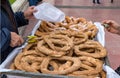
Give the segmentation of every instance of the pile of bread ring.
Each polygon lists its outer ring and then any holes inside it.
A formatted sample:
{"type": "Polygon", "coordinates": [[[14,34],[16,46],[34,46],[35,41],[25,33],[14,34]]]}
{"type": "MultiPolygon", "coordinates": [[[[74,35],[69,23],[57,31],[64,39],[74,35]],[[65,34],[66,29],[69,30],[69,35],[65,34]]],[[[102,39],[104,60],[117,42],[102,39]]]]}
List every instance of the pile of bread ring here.
{"type": "Polygon", "coordinates": [[[92,22],[88,22],[85,18],[80,18],[70,17],[66,16],[66,20],[62,22],[58,23],[54,23],[45,21],[42,21],[39,28],[38,29],[35,34],[37,36],[37,40],[36,42],[27,44],[27,46],[15,57],[14,61],[11,65],[10,68],[16,70],[21,70],[29,72],[33,72],[49,74],[55,74],[60,75],[73,76],[89,78],[97,78],[95,77],[102,78],[106,78],[106,73],[104,72],[102,67],[104,62],[103,59],[107,54],[106,50],[98,41],[94,41],[94,37],[96,36],[97,32],[98,31],[96,27],[92,22]]]}

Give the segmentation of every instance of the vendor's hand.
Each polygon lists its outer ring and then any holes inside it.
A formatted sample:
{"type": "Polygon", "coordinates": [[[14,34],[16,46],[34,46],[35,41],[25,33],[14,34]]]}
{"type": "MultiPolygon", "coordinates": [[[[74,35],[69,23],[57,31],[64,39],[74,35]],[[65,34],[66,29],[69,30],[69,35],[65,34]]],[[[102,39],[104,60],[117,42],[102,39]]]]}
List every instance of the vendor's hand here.
{"type": "Polygon", "coordinates": [[[36,9],[35,11],[35,6],[32,6],[30,7],[25,11],[24,12],[25,19],[29,19],[33,17],[33,13],[37,11],[36,9]]]}
{"type": "Polygon", "coordinates": [[[117,34],[119,32],[118,29],[118,25],[119,27],[118,23],[114,22],[116,21],[110,20],[105,20],[101,23],[106,24],[110,25],[107,27],[106,28],[108,32],[109,30],[109,32],[117,34]]]}
{"type": "Polygon", "coordinates": [[[14,32],[11,32],[11,39],[10,46],[13,47],[19,46],[25,41],[20,37],[22,36],[20,36],[14,32]]]}

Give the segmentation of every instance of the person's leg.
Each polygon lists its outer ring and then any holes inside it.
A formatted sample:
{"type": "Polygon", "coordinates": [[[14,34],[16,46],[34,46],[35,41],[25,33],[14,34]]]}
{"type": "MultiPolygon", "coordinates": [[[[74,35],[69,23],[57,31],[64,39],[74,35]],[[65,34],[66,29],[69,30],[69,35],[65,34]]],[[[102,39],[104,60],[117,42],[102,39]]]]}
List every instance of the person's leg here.
{"type": "Polygon", "coordinates": [[[100,4],[100,2],[101,1],[97,0],[97,3],[100,4]]]}
{"type": "Polygon", "coordinates": [[[95,0],[93,0],[93,3],[95,3],[95,0]]]}
{"type": "Polygon", "coordinates": [[[111,0],[111,3],[113,3],[113,0],[111,0]]]}

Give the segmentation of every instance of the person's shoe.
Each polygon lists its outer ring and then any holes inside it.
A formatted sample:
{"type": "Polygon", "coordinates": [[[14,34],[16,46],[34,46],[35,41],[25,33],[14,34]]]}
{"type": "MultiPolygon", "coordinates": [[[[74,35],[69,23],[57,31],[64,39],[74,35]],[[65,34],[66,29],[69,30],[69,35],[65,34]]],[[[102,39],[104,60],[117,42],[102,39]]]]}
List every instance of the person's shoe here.
{"type": "Polygon", "coordinates": [[[113,3],[113,1],[110,2],[113,3]]]}
{"type": "Polygon", "coordinates": [[[98,4],[101,4],[99,1],[98,4]]]}
{"type": "Polygon", "coordinates": [[[94,4],[96,3],[94,2],[93,2],[94,4]]]}

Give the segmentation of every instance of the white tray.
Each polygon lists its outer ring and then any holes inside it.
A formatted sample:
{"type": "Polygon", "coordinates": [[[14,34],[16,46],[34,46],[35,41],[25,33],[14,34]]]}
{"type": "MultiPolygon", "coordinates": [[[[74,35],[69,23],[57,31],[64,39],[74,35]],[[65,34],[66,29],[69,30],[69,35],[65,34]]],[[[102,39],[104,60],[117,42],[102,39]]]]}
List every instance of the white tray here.
{"type": "MultiPolygon", "coordinates": [[[[32,73],[21,71],[18,70],[18,71],[10,69],[9,68],[10,64],[11,64],[18,53],[22,51],[22,47],[23,48],[28,44],[26,43],[20,47],[15,48],[9,55],[6,59],[0,66],[0,72],[6,72],[14,74],[14,73],[17,74],[25,74],[26,73],[28,75],[33,75],[38,76],[38,74],[37,74],[33,73],[35,74],[32,73]]],[[[93,23],[96,25],[99,30],[97,35],[95,39],[96,40],[102,44],[104,47],[105,45],[105,36],[104,27],[100,25],[102,24],[98,22],[93,23]]],[[[39,21],[35,26],[31,33],[31,35],[34,35],[35,31],[37,30],[40,25],[41,21],[39,21]]],[[[47,78],[48,74],[46,75],[47,74],[44,75],[45,74],[39,74],[41,76],[42,75],[46,76],[47,78]]],[[[65,77],[61,76],[61,78],[66,78],[66,75],[65,77]]]]}

